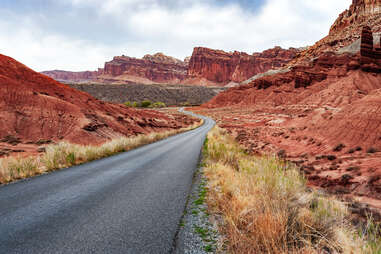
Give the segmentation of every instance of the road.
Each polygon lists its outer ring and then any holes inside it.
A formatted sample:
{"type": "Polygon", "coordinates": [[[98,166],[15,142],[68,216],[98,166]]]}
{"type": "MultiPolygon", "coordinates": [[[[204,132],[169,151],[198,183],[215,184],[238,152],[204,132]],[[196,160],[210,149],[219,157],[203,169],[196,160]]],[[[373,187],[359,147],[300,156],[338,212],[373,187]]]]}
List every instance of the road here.
{"type": "Polygon", "coordinates": [[[205,121],[204,125],[196,129],[122,154],[70,168],[0,187],[0,253],[39,253],[145,253],[171,253],[175,237],[191,186],[193,175],[198,165],[201,148],[207,132],[215,125],[212,119],[202,117],[205,121]]]}

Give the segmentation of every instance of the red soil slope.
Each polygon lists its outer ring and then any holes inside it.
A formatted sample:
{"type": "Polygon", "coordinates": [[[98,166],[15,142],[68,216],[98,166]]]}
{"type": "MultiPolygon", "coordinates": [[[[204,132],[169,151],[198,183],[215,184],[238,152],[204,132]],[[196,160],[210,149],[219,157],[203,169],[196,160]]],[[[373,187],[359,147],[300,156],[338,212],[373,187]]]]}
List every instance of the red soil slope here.
{"type": "Polygon", "coordinates": [[[275,153],[300,165],[306,174],[311,185],[322,187],[338,194],[359,196],[360,200],[381,209],[381,56],[377,44],[374,48],[371,29],[365,26],[362,31],[361,49],[357,54],[326,52],[321,54],[312,61],[307,61],[290,67],[289,71],[259,78],[246,85],[233,88],[221,93],[201,107],[201,111],[216,118],[221,126],[229,130],[251,153],[275,153]]]}
{"type": "Polygon", "coordinates": [[[134,135],[142,133],[147,133],[154,130],[165,130],[173,128],[180,128],[186,125],[186,121],[179,121],[173,117],[154,111],[130,109],[120,105],[102,102],[85,93],[76,90],[32,70],[11,58],[0,54],[0,143],[2,148],[0,154],[3,155],[13,151],[19,151],[18,147],[44,143],[55,142],[62,140],[82,144],[99,144],[116,137],[134,135]],[[8,145],[13,145],[10,150],[8,145]]]}

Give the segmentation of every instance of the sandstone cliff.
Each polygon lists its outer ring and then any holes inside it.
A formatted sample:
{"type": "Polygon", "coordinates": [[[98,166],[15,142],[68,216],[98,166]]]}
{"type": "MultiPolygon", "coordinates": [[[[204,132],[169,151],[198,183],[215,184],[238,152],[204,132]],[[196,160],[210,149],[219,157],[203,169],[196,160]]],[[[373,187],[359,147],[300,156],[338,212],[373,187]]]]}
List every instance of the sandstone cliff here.
{"type": "Polygon", "coordinates": [[[181,80],[185,79],[187,72],[187,65],[183,61],[164,55],[161,52],[154,55],[146,55],[141,59],[124,56],[115,57],[112,61],[105,63],[103,74],[98,77],[98,79],[103,80],[127,81],[141,83],[168,83],[173,84],[180,83],[181,80]]]}
{"type": "Polygon", "coordinates": [[[367,26],[371,27],[376,39],[380,39],[381,29],[381,0],[352,0],[352,3],[349,9],[341,13],[330,29],[329,35],[317,42],[312,46],[308,48],[297,56],[294,61],[291,61],[290,65],[308,61],[318,56],[322,53],[328,51],[337,51],[347,47],[346,51],[353,53],[357,53],[360,49],[360,39],[363,27],[367,26]]]}
{"type": "Polygon", "coordinates": [[[194,49],[192,56],[185,58],[184,61],[159,53],[152,55],[145,55],[142,59],[125,56],[117,56],[111,61],[105,63],[104,68],[93,72],[89,72],[46,71],[42,73],[60,81],[71,82],[84,82],[88,81],[106,83],[131,83],[152,84],[156,83],[169,84],[184,84],[197,85],[224,86],[230,83],[239,83],[259,73],[262,73],[272,69],[282,67],[295,57],[299,50],[291,48],[287,50],[277,47],[259,53],[255,53],[251,55],[241,52],[228,53],[221,50],[214,50],[206,48],[198,47],[194,49]]]}
{"type": "Polygon", "coordinates": [[[225,85],[230,82],[234,82],[238,83],[246,80],[254,75],[268,71],[268,70],[284,66],[287,63],[294,58],[298,50],[291,48],[287,50],[277,47],[265,51],[261,53],[255,53],[251,55],[241,52],[236,51],[232,53],[228,53],[221,50],[216,50],[199,47],[194,49],[192,56],[189,63],[188,72],[188,78],[202,78],[220,85],[225,85]]]}
{"type": "Polygon", "coordinates": [[[364,23],[368,21],[372,22],[372,19],[376,17],[381,14],[381,0],[353,0],[352,4],[349,9],[340,14],[340,15],[332,26],[331,25],[330,34],[340,33],[346,28],[357,24],[360,25],[364,25],[364,23]]]}
{"type": "Polygon", "coordinates": [[[103,69],[98,69],[98,71],[90,71],[76,72],[64,71],[60,70],[46,71],[42,72],[42,74],[46,75],[58,81],[63,81],[80,82],[84,82],[91,81],[97,79],[97,77],[103,73],[103,69]]]}

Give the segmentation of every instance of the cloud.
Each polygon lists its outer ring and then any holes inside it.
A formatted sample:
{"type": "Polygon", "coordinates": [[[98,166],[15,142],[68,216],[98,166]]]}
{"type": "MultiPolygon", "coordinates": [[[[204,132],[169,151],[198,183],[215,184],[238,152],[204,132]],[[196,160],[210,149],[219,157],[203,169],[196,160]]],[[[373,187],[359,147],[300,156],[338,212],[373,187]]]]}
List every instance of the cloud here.
{"type": "Polygon", "coordinates": [[[6,10],[7,14],[0,17],[0,28],[2,32],[0,39],[0,52],[9,55],[38,70],[55,69],[80,70],[95,69],[114,56],[123,54],[138,57],[148,53],[162,52],[180,58],[184,58],[192,53],[193,47],[200,46],[222,49],[227,51],[238,50],[251,53],[279,45],[283,47],[297,47],[310,45],[327,34],[330,26],[338,15],[350,5],[351,0],[271,0],[237,1],[223,0],[107,0],[57,0],[54,10],[39,9],[34,12],[20,13],[14,9],[6,10]]]}

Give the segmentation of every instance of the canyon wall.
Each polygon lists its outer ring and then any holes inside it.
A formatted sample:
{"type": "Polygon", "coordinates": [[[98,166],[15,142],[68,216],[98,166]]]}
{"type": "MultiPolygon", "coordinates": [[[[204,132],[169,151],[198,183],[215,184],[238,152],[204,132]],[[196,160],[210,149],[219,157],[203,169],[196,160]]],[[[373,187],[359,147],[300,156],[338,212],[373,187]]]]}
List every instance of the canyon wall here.
{"type": "Polygon", "coordinates": [[[124,56],[117,56],[111,61],[105,63],[103,74],[98,78],[105,79],[112,79],[116,77],[120,77],[119,80],[136,81],[146,79],[148,83],[165,83],[178,83],[186,77],[187,73],[187,64],[182,61],[165,55],[161,53],[158,53],[154,55],[146,55],[141,59],[124,56]],[[140,78],[135,80],[134,77],[140,78]]]}
{"type": "Polygon", "coordinates": [[[88,71],[78,72],[64,71],[60,70],[46,71],[42,72],[42,74],[46,75],[58,81],[65,81],[80,82],[84,82],[91,81],[97,79],[97,77],[103,73],[103,69],[98,69],[98,71],[88,71]]]}
{"type": "Polygon", "coordinates": [[[104,68],[93,72],[89,71],[85,72],[47,71],[42,73],[60,81],[73,82],[125,83],[130,83],[153,84],[157,83],[166,84],[210,85],[215,86],[223,86],[231,82],[239,83],[259,73],[265,72],[271,69],[282,67],[295,57],[299,50],[291,48],[287,50],[278,47],[250,55],[243,52],[237,52],[229,53],[219,50],[198,47],[195,48],[191,57],[187,57],[182,61],[172,57],[159,53],[152,55],[145,55],[142,59],[125,56],[117,56],[111,61],[105,63],[104,68]]]}
{"type": "Polygon", "coordinates": [[[200,47],[194,48],[194,50],[189,63],[188,72],[188,78],[196,78],[194,77],[204,78],[210,81],[221,84],[226,84],[230,82],[234,82],[239,83],[248,79],[256,74],[265,72],[271,69],[278,68],[283,66],[295,57],[298,51],[299,50],[291,48],[287,50],[278,47],[250,55],[246,53],[237,51],[228,53],[221,50],[216,50],[200,47]]]}

